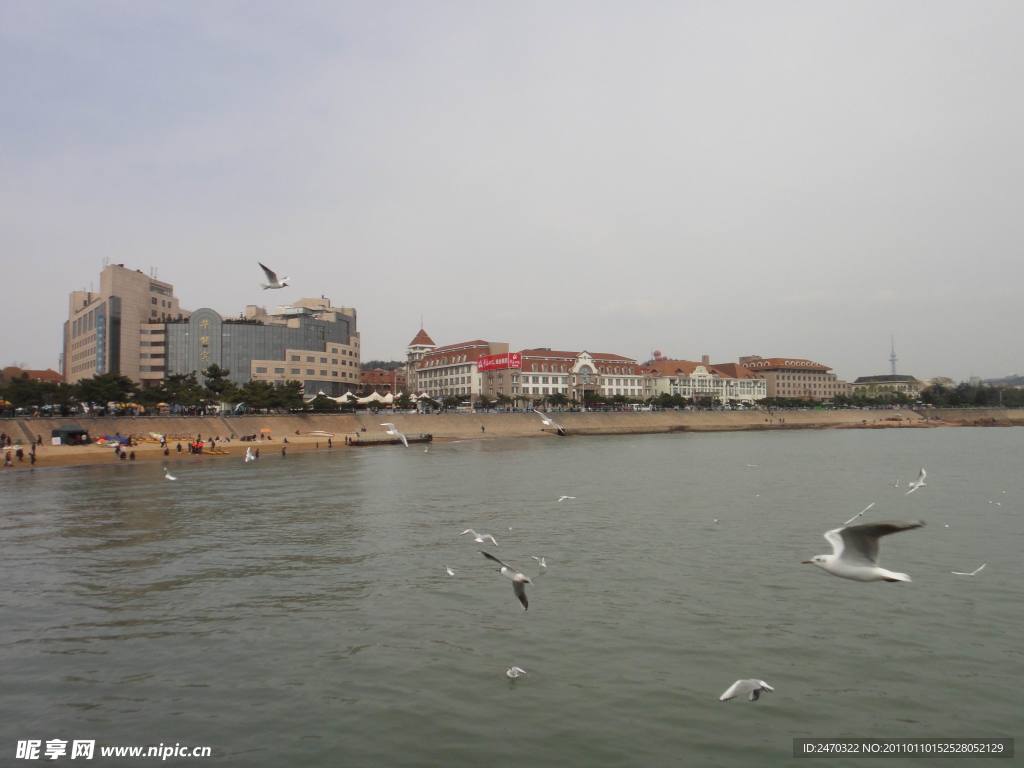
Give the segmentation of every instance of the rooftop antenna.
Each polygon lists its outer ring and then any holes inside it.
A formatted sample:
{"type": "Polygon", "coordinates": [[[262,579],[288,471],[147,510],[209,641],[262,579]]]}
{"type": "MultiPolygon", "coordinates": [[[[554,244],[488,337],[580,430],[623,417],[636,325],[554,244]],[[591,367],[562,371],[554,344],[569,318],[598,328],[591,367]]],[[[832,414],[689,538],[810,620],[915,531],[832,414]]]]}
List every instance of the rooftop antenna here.
{"type": "Polygon", "coordinates": [[[894,341],[894,336],[891,335],[891,353],[889,359],[891,366],[891,371],[892,375],[896,375],[896,364],[898,359],[895,352],[894,341]]]}

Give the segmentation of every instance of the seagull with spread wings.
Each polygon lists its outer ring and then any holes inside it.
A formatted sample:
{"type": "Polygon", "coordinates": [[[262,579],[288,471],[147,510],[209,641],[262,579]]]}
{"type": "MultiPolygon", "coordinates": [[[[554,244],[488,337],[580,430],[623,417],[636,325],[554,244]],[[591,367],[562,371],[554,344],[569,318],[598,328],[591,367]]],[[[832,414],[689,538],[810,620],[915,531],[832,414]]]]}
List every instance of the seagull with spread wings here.
{"type": "Polygon", "coordinates": [[[269,289],[280,289],[288,285],[289,277],[286,277],[279,279],[276,273],[268,267],[258,262],[265,274],[267,283],[260,284],[264,290],[269,289]]]}
{"type": "Polygon", "coordinates": [[[388,435],[399,438],[405,447],[408,448],[409,444],[405,435],[397,429],[397,427],[392,423],[382,423],[381,426],[385,427],[388,435]]]}
{"type": "Polygon", "coordinates": [[[825,539],[832,545],[833,553],[825,555],[818,555],[809,560],[802,561],[803,564],[813,564],[834,575],[843,578],[860,581],[911,582],[908,574],[886,570],[878,565],[878,539],[884,536],[921,527],[925,524],[920,521],[906,522],[880,522],[832,529],[824,534],[825,539]]]}
{"type": "Polygon", "coordinates": [[[504,576],[512,580],[514,594],[523,606],[524,610],[528,610],[529,601],[525,592],[525,585],[531,583],[531,579],[493,555],[485,551],[480,551],[485,557],[499,564],[499,572],[504,576]]]}
{"type": "Polygon", "coordinates": [[[917,480],[912,482],[908,483],[909,490],[906,491],[905,496],[913,493],[920,488],[926,485],[925,481],[927,474],[925,468],[921,468],[917,480]]]}

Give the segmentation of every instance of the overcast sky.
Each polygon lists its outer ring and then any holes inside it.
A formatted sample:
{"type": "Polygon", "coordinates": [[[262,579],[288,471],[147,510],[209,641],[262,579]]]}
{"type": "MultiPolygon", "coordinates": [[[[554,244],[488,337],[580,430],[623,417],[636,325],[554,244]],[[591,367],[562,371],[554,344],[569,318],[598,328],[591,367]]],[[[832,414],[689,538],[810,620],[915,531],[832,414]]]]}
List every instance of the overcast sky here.
{"type": "Polygon", "coordinates": [[[248,303],[275,304],[321,294],[358,310],[364,358],[400,358],[421,321],[439,345],[479,337],[512,344],[623,353],[644,360],[654,348],[674,357],[802,356],[828,363],[844,378],[888,372],[889,336],[895,333],[901,373],[962,378],[1024,372],[1020,337],[1024,220],[1023,2],[826,2],[336,2],[52,2],[0,0],[0,296],[5,321],[0,362],[57,367],[68,292],[97,283],[104,257],[173,282],[183,306],[236,314],[248,303]],[[293,287],[264,293],[258,260],[292,277],[293,287]]]}

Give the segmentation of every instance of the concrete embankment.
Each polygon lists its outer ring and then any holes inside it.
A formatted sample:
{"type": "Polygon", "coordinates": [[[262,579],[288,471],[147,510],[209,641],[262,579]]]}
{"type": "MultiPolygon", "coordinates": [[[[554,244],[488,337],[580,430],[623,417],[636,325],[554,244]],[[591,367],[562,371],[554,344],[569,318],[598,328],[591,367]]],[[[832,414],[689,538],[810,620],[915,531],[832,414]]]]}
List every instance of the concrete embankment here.
{"type": "MultiPolygon", "coordinates": [[[[180,460],[175,444],[197,436],[218,438],[218,447],[230,454],[241,454],[249,444],[238,439],[247,435],[269,435],[270,439],[257,442],[264,452],[279,453],[287,437],[289,452],[327,449],[327,434],[333,435],[333,449],[345,449],[345,436],[384,437],[380,423],[390,421],[408,435],[431,434],[436,439],[487,439],[503,437],[555,437],[533,413],[508,413],[419,415],[382,412],[375,414],[302,414],[226,417],[83,417],[0,420],[0,430],[19,438],[40,435],[44,446],[38,450],[39,466],[100,463],[110,463],[112,450],[96,446],[49,446],[50,430],[70,424],[81,425],[94,437],[118,433],[143,439],[151,433],[166,434],[171,445],[171,459],[180,460]]],[[[982,409],[880,410],[808,410],[776,411],[673,411],[552,414],[573,435],[591,435],[796,429],[932,428],[946,426],[1024,426],[1024,410],[982,409]]],[[[134,447],[138,460],[164,459],[162,452],[154,442],[134,447]]]]}

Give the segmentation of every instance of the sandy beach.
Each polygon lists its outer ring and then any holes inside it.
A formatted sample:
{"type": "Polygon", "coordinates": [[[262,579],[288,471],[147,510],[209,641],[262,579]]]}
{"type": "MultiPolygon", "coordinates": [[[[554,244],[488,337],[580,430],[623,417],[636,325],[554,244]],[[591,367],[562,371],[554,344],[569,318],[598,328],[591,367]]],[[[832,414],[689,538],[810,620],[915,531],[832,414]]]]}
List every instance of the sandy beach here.
{"type": "MultiPolygon", "coordinates": [[[[53,446],[48,443],[51,429],[70,424],[82,426],[93,438],[118,433],[144,441],[133,447],[137,461],[204,461],[243,456],[248,446],[259,446],[263,457],[279,457],[283,446],[289,454],[316,451],[359,450],[346,444],[346,437],[372,441],[387,439],[380,424],[390,420],[409,437],[430,433],[435,441],[520,437],[557,438],[550,430],[545,430],[535,413],[502,413],[425,415],[380,413],[376,414],[314,414],[226,417],[89,417],[8,419],[0,423],[0,430],[12,435],[27,452],[23,462],[14,461],[14,470],[32,468],[27,453],[30,437],[42,436],[43,444],[37,447],[37,468],[119,463],[110,445],[53,446]],[[188,439],[198,436],[217,439],[216,453],[188,454],[188,439]],[[150,433],[168,434],[169,455],[150,437],[150,433]],[[239,440],[242,435],[261,435],[265,437],[252,442],[239,440]],[[175,449],[181,441],[182,453],[175,449]]],[[[553,416],[569,430],[569,436],[685,432],[743,431],[748,430],[933,428],[957,426],[1024,426],[1024,411],[992,409],[873,410],[806,410],[782,411],[686,411],[557,413],[553,416]]]]}

